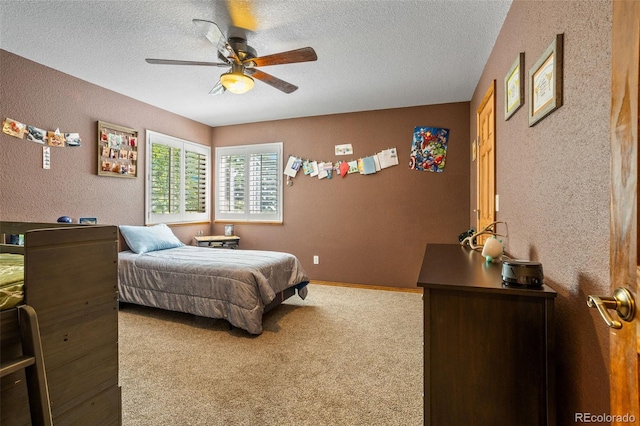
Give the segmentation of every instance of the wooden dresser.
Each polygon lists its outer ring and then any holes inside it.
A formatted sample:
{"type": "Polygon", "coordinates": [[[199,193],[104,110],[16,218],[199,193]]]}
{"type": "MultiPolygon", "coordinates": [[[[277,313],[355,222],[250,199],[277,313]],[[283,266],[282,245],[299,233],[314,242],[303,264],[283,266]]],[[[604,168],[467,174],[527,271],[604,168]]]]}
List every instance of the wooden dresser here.
{"type": "Polygon", "coordinates": [[[456,244],[428,244],[417,284],[424,289],[424,425],[555,425],[553,308],[556,292],[545,285],[539,289],[531,289],[507,287],[502,284],[500,264],[487,263],[480,253],[456,244]]]}

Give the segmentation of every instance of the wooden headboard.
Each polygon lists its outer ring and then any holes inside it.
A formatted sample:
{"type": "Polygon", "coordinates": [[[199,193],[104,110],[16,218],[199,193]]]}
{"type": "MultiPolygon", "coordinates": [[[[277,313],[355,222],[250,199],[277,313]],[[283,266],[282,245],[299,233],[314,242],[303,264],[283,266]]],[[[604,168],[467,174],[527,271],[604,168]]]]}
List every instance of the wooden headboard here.
{"type": "Polygon", "coordinates": [[[12,235],[17,235],[24,234],[29,231],[39,229],[49,229],[65,227],[82,226],[87,226],[85,225],[81,225],[65,223],[50,223],[28,222],[22,222],[0,221],[0,252],[7,253],[11,253],[24,254],[24,245],[9,244],[11,234],[12,235]]]}

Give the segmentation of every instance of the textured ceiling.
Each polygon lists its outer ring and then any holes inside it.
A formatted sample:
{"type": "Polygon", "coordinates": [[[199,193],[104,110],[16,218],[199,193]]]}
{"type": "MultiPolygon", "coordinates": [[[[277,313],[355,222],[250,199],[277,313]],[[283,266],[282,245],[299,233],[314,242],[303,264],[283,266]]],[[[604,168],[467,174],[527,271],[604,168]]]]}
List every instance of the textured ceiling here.
{"type": "Polygon", "coordinates": [[[259,81],[253,90],[243,95],[226,94],[214,96],[208,94],[225,68],[184,66],[150,65],[143,60],[148,57],[216,62],[216,49],[192,22],[193,18],[214,20],[228,36],[240,22],[230,18],[227,1],[170,0],[140,1],[48,1],[0,0],[0,48],[95,84],[208,125],[216,126],[297,117],[464,101],[469,101],[510,6],[512,0],[259,0],[234,3],[245,8],[241,16],[253,16],[256,27],[247,33],[248,44],[257,50],[259,56],[310,46],[317,51],[318,61],[263,67],[264,71],[300,87],[295,93],[285,94],[259,81]]]}

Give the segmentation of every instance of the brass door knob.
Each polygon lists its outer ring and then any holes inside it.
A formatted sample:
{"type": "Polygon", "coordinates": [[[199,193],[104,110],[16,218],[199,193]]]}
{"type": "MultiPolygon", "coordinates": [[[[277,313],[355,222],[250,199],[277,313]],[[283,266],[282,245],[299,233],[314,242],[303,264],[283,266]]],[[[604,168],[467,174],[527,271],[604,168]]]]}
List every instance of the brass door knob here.
{"type": "Polygon", "coordinates": [[[633,296],[626,288],[621,287],[614,290],[613,297],[605,296],[595,296],[589,295],[587,298],[587,306],[597,308],[601,316],[607,325],[612,328],[618,329],[622,328],[622,323],[612,318],[607,309],[614,309],[621,320],[628,322],[632,321],[635,313],[635,304],[633,296]]]}

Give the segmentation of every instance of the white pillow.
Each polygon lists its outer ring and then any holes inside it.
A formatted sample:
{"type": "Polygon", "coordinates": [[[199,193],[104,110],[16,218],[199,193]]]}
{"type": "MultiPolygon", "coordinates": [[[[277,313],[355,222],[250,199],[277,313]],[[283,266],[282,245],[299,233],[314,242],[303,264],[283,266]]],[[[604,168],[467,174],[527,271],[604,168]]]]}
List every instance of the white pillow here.
{"type": "Polygon", "coordinates": [[[173,233],[169,227],[165,224],[160,224],[153,226],[131,226],[121,225],[119,228],[127,244],[132,251],[139,254],[159,250],[180,247],[184,245],[173,233]]]}

